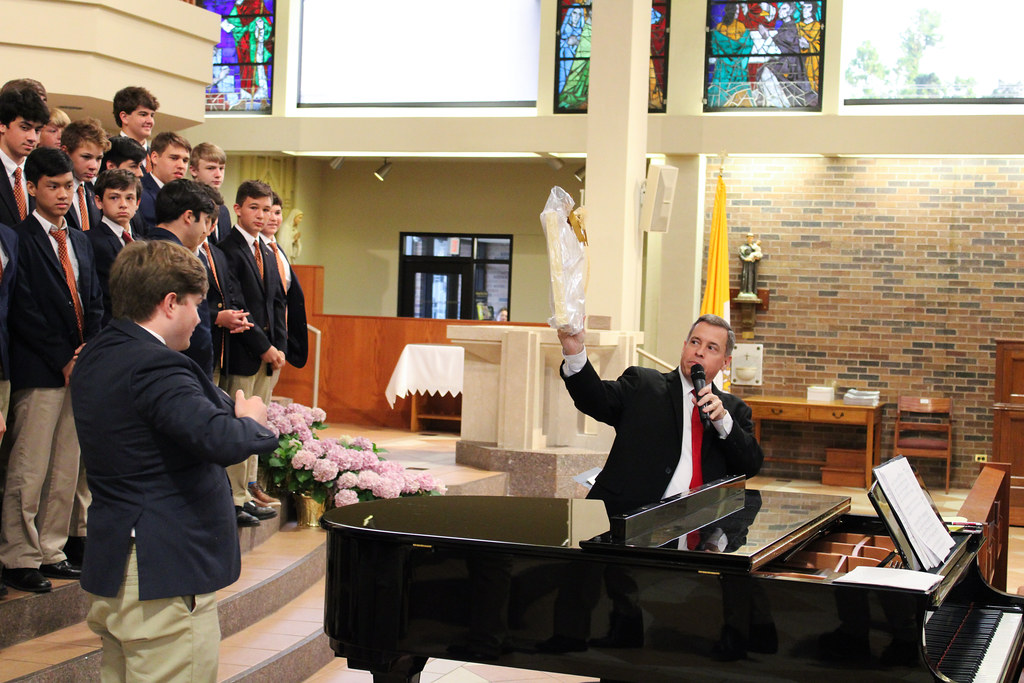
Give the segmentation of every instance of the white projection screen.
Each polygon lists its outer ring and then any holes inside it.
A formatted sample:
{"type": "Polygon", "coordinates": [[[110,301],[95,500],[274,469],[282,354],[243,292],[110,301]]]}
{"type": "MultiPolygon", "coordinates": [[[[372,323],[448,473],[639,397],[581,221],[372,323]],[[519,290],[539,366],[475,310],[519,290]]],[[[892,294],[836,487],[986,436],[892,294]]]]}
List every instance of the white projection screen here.
{"type": "Polygon", "coordinates": [[[420,106],[493,107],[536,106],[540,33],[540,0],[368,0],[302,0],[298,107],[340,107],[363,106],[405,107],[420,106]]]}

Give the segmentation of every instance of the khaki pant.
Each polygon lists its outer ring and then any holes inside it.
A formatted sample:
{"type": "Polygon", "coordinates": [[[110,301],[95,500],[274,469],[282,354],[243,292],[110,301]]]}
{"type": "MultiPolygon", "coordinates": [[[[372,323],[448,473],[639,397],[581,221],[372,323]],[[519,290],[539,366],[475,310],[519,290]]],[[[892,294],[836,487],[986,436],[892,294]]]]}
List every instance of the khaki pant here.
{"type": "Polygon", "coordinates": [[[215,593],[140,601],[137,557],[133,543],[120,592],[113,598],[92,595],[87,620],[90,629],[101,637],[103,649],[101,668],[101,682],[106,683],[133,681],[188,682],[214,682],[217,678],[220,642],[221,638],[215,593]]]}
{"type": "Polygon", "coordinates": [[[37,568],[42,564],[54,564],[66,559],[63,548],[67,540],[72,509],[79,473],[80,451],[72,413],[70,392],[63,388],[35,388],[16,391],[12,396],[13,427],[10,436],[12,445],[3,500],[0,548],[0,563],[9,568],[37,568]]]}
{"type": "MultiPolygon", "coordinates": [[[[269,402],[280,375],[280,370],[274,371],[272,375],[266,375],[265,366],[261,365],[261,370],[252,376],[224,375],[221,379],[221,386],[233,400],[238,389],[242,390],[246,397],[259,396],[265,403],[269,402]]],[[[225,468],[231,485],[234,506],[239,507],[253,499],[248,489],[248,484],[257,480],[258,456],[254,454],[242,462],[225,468]]]]}

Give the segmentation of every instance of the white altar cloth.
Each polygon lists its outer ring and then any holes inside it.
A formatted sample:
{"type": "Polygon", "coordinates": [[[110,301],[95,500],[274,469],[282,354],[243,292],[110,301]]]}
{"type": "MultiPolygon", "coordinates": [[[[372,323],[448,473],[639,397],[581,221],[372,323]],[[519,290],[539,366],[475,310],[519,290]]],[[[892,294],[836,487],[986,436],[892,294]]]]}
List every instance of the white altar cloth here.
{"type": "Polygon", "coordinates": [[[397,397],[406,397],[409,393],[458,395],[463,389],[464,365],[465,349],[461,346],[446,344],[407,344],[397,362],[385,392],[389,405],[393,408],[397,397]]]}

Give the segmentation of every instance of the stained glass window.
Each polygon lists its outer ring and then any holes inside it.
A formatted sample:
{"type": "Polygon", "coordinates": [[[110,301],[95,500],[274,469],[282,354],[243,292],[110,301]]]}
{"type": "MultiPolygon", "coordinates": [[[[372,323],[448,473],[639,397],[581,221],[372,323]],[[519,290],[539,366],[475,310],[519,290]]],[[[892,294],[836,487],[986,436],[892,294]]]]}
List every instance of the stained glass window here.
{"type": "Polygon", "coordinates": [[[275,0],[196,0],[197,5],[221,16],[221,39],[214,49],[213,60],[213,82],[206,90],[206,112],[238,111],[249,113],[270,113],[272,96],[275,10],[275,0]]]}
{"type": "Polygon", "coordinates": [[[718,111],[736,109],[782,109],[812,111],[821,111],[821,84],[825,31],[825,0],[794,2],[740,2],[732,0],[708,0],[704,111],[718,111]]]}
{"type": "MultiPolygon", "coordinates": [[[[559,28],[556,38],[555,113],[586,113],[588,104],[591,19],[591,0],[559,0],[557,21],[559,28]]],[[[649,112],[665,112],[667,93],[667,66],[670,0],[653,0],[651,14],[651,36],[649,78],[649,112]]]]}

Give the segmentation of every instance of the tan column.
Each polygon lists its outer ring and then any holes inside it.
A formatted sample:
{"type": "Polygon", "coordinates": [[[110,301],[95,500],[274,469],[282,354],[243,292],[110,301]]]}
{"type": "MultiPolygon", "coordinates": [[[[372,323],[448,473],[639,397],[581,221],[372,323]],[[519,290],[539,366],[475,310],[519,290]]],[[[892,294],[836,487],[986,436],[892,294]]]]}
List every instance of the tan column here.
{"type": "Polygon", "coordinates": [[[643,237],[638,228],[640,188],[645,176],[651,0],[621,0],[593,4],[587,135],[586,203],[588,210],[590,277],[587,293],[587,315],[611,316],[611,329],[638,330],[640,322],[643,237]]]}

